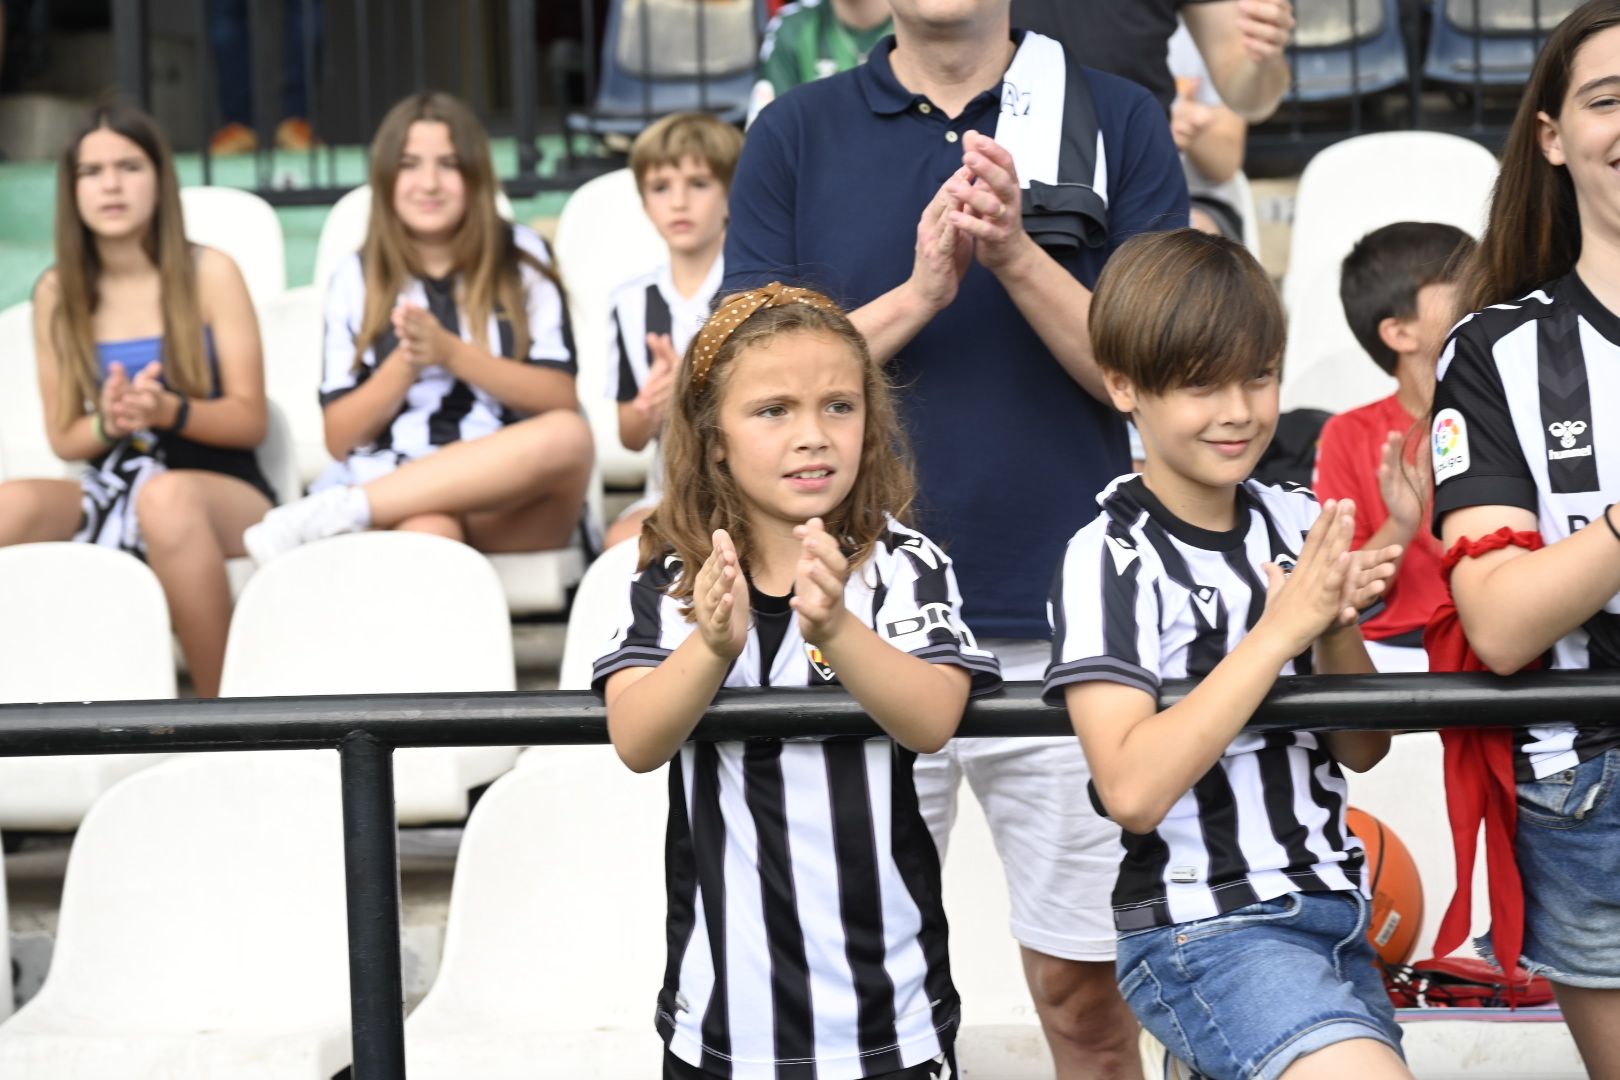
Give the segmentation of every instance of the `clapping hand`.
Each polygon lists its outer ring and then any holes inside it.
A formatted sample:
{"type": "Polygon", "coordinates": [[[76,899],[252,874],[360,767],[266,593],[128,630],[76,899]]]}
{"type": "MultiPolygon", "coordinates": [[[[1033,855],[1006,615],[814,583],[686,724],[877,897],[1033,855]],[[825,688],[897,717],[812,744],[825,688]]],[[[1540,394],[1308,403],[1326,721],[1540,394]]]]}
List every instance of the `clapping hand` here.
{"type": "Polygon", "coordinates": [[[134,429],[124,427],[120,422],[118,416],[124,397],[131,385],[123,363],[113,362],[108,367],[107,373],[101,385],[99,397],[99,412],[102,422],[102,430],[108,439],[117,440],[131,433],[134,429]]]}
{"type": "Polygon", "coordinates": [[[835,633],[845,613],[844,591],[849,572],[849,565],[838,544],[826,530],[821,518],[814,518],[794,529],[794,535],[801,540],[802,547],[797,569],[791,606],[798,613],[801,633],[806,642],[822,645],[835,633]]]}
{"type": "Polygon", "coordinates": [[[705,643],[714,654],[727,661],[733,660],[742,653],[747,639],[750,607],[748,589],[733,542],[725,530],[717,530],[712,534],[713,550],[698,572],[693,591],[694,616],[705,643]]]}
{"type": "Polygon", "coordinates": [[[965,179],[960,172],[945,184],[945,192],[962,207],[946,214],[949,223],[974,242],[974,250],[979,262],[994,272],[1010,264],[1019,253],[1024,231],[1022,216],[1022,188],[1011,153],[987,136],[970,130],[963,138],[965,179]]]}
{"type": "Polygon", "coordinates": [[[392,325],[400,344],[400,350],[410,364],[419,372],[427,367],[435,365],[449,366],[451,337],[431,312],[415,304],[403,303],[395,307],[391,316],[392,325]]]}
{"type": "MultiPolygon", "coordinates": [[[[167,413],[166,392],[162,384],[162,364],[153,360],[142,368],[118,397],[113,406],[111,416],[117,430],[122,433],[149,430],[162,427],[167,413]]],[[[115,434],[109,429],[108,435],[115,434]]]]}
{"type": "Polygon", "coordinates": [[[1402,535],[1413,535],[1421,525],[1423,513],[1423,493],[1428,486],[1426,474],[1429,458],[1427,454],[1419,454],[1417,463],[1409,464],[1403,459],[1404,437],[1398,432],[1390,432],[1383,448],[1378,473],[1380,492],[1390,517],[1403,529],[1402,535]]]}
{"type": "Polygon", "coordinates": [[[1177,95],[1171,106],[1171,132],[1177,148],[1184,152],[1192,145],[1208,126],[1215,115],[1215,110],[1210,106],[1198,100],[1197,96],[1201,81],[1197,76],[1176,79],[1177,95]]]}
{"type": "Polygon", "coordinates": [[[1355,620],[1358,608],[1347,598],[1352,593],[1352,559],[1349,551],[1354,531],[1354,505],[1349,501],[1328,500],[1307,536],[1294,568],[1287,572],[1271,561],[1263,565],[1268,580],[1267,607],[1255,632],[1265,628],[1280,637],[1289,655],[1304,653],[1327,629],[1355,620]]]}
{"type": "Polygon", "coordinates": [[[675,373],[679,363],[670,335],[649,333],[646,338],[651,363],[647,380],[632,402],[633,407],[657,428],[663,424],[673,392],[675,373]]]}
{"type": "Polygon", "coordinates": [[[924,210],[918,225],[913,269],[910,281],[929,310],[936,312],[950,306],[967,271],[973,255],[972,239],[952,224],[948,217],[962,205],[947,191],[955,184],[967,184],[971,177],[965,166],[945,182],[924,210]]]}

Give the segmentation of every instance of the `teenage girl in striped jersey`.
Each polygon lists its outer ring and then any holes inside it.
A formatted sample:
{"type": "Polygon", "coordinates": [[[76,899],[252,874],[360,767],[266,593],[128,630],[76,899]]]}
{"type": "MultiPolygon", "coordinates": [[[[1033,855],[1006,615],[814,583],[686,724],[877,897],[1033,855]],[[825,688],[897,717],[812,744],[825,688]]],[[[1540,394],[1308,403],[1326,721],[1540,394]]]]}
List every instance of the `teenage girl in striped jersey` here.
{"type": "MultiPolygon", "coordinates": [[[[1620,497],[1620,151],[1620,1],[1587,2],[1565,18],[1543,47],[1509,136],[1486,231],[1458,286],[1463,311],[1475,312],[1458,324],[1440,358],[1431,444],[1436,484],[1434,523],[1453,568],[1450,585],[1469,645],[1492,671],[1509,674],[1540,658],[1547,667],[1567,670],[1620,669],[1620,510],[1611,505],[1620,497]]],[[[1613,791],[1620,768],[1620,722],[1575,726],[1550,710],[1499,750],[1517,782],[1514,846],[1523,889],[1505,911],[1502,868],[1492,866],[1492,950],[1510,963],[1521,925],[1523,965],[1547,977],[1592,1077],[1620,1077],[1620,800],[1613,791]]]]}
{"type": "Polygon", "coordinates": [[[0,544],[77,539],[143,556],[163,585],[173,623],[199,696],[217,695],[232,604],[224,561],[243,554],[242,532],[272,506],[272,494],[253,454],[266,433],[267,417],[257,319],[240,271],[227,254],[187,243],[173,158],[154,120],[128,105],[99,106],[64,151],[58,172],[54,265],[41,276],[34,293],[35,342],[48,439],[59,458],[91,465],[79,479],[22,479],[0,485],[0,544]]]}
{"type": "Polygon", "coordinates": [[[316,494],[278,509],[246,535],[247,549],[260,563],[309,540],[369,528],[428,532],[467,542],[485,553],[563,548],[578,536],[593,454],[590,432],[577,407],[574,361],[562,298],[544,241],[533,230],[503,222],[496,209],[497,184],[486,133],[466,105],[443,93],[407,97],[387,113],[372,144],[371,216],[364,248],[338,267],[327,290],[324,376],[321,391],[327,447],[339,462],[315,484],[316,494]]]}
{"type": "Polygon", "coordinates": [[[1346,828],[1347,789],[1339,768],[1368,769],[1388,751],[1388,733],[1245,732],[1244,727],[1281,674],[1372,672],[1355,618],[1393,574],[1399,547],[1351,554],[1355,509],[1348,501],[1321,505],[1304,489],[1269,487],[1248,478],[1275,430],[1285,319],[1265,274],[1240,244],[1191,230],[1137,236],[1114,254],[1099,281],[1091,309],[1092,345],[1114,405],[1134,418],[1147,450],[1144,473],[1116,479],[1099,498],[1103,513],[1070,540],[1053,594],[1054,657],[1045,682],[1048,701],[1066,704],[1092,770],[1098,807],[1123,826],[1125,854],[1113,893],[1120,989],[1136,1016],[1175,1056],[1213,1080],[1392,1080],[1411,1077],[1399,1055],[1400,1035],[1368,941],[1362,846],[1346,828]],[[1164,678],[1201,679],[1184,700],[1161,710],[1157,696],[1164,678]]]}
{"type": "Polygon", "coordinates": [[[889,387],[848,318],[821,294],[774,284],[725,301],[693,342],[678,372],[666,442],[666,491],[642,532],[641,569],[624,591],[619,631],[594,668],[616,750],[630,767],[643,772],[670,762],[667,969],[655,1016],[665,1043],[665,1080],[772,1080],[785,1074],[831,1080],[877,1077],[931,1080],[947,1076],[960,1007],[950,978],[937,853],[918,809],[910,772],[917,753],[938,750],[955,730],[970,694],[999,686],[999,669],[965,629],[950,561],[925,537],[901,524],[914,492],[889,387]],[[720,688],[843,684],[888,735],[816,741],[685,742],[720,688]]]}

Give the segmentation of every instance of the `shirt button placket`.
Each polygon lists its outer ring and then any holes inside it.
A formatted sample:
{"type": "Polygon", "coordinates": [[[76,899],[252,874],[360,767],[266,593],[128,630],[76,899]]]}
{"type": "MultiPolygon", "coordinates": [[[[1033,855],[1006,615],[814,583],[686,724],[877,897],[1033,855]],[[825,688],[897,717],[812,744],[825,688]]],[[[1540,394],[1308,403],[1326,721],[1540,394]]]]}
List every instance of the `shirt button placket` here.
{"type": "Polygon", "coordinates": [[[959,136],[954,130],[948,130],[945,135],[946,141],[953,144],[958,142],[959,136]]]}

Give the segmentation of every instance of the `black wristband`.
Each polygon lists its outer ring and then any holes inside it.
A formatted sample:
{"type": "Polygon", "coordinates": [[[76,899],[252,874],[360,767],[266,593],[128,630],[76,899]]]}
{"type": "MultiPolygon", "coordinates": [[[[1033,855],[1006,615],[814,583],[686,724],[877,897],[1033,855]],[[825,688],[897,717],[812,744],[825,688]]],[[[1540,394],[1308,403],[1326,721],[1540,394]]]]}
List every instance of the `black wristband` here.
{"type": "Polygon", "coordinates": [[[1611,503],[1604,508],[1603,514],[1603,518],[1611,533],[1617,541],[1620,541],[1620,528],[1617,528],[1612,519],[1609,512],[1615,504],[1611,503]]]}
{"type": "Polygon", "coordinates": [[[189,419],[190,399],[184,395],[176,393],[180,403],[173,424],[166,428],[162,429],[165,433],[174,434],[181,434],[189,419]]]}

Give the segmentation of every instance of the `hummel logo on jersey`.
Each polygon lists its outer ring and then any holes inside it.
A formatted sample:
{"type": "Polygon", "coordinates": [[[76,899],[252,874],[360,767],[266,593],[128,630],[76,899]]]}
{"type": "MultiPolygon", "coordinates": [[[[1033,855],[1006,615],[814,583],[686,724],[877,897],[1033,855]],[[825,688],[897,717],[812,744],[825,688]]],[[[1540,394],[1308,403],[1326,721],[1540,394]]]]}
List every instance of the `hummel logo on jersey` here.
{"type": "Polygon", "coordinates": [[[903,550],[915,557],[930,569],[938,569],[940,564],[935,551],[920,537],[907,537],[898,546],[898,550],[903,550]]]}
{"type": "Polygon", "coordinates": [[[1109,534],[1105,534],[1105,539],[1117,573],[1122,576],[1129,567],[1140,555],[1130,539],[1109,534]]]}
{"type": "Polygon", "coordinates": [[[835,672],[825,661],[824,657],[819,648],[806,642],[805,647],[807,656],[813,668],[824,682],[830,682],[837,677],[835,672]]]}
{"type": "Polygon", "coordinates": [[[1191,591],[1192,597],[1206,624],[1212,627],[1216,626],[1218,619],[1218,596],[1214,588],[1207,586],[1194,586],[1191,591]]]}
{"type": "Polygon", "coordinates": [[[891,640],[917,633],[936,627],[950,628],[950,606],[942,603],[931,603],[923,606],[919,614],[887,623],[883,629],[883,635],[891,640]]]}
{"type": "Polygon", "coordinates": [[[1588,426],[1583,420],[1554,422],[1548,426],[1549,433],[1560,441],[1561,450],[1549,450],[1548,455],[1549,460],[1559,460],[1580,457],[1591,457],[1594,449],[1590,444],[1580,447],[1576,446],[1578,438],[1587,431],[1588,426]]]}

